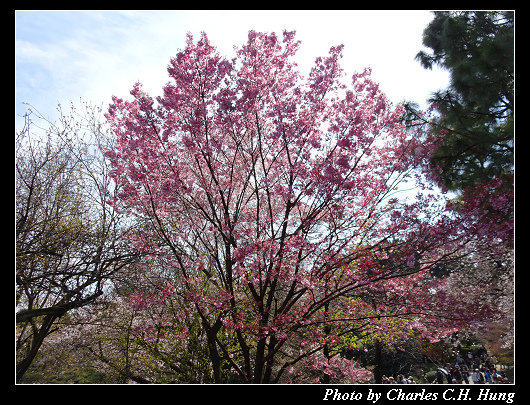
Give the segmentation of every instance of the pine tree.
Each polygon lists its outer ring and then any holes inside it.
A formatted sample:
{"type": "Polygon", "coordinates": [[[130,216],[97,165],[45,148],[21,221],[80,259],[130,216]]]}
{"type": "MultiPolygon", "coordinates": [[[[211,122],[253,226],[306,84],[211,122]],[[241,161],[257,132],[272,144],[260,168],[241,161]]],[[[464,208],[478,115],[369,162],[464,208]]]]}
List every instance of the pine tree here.
{"type": "Polygon", "coordinates": [[[505,178],[513,173],[514,134],[513,117],[514,93],[514,12],[509,11],[475,12],[435,12],[435,17],[423,32],[423,44],[432,50],[432,55],[421,50],[415,58],[426,68],[431,69],[435,64],[450,71],[450,85],[446,90],[435,92],[429,101],[436,105],[442,116],[436,123],[437,129],[447,131],[442,145],[432,159],[432,163],[443,169],[440,178],[449,190],[461,190],[496,177],[505,178]]]}

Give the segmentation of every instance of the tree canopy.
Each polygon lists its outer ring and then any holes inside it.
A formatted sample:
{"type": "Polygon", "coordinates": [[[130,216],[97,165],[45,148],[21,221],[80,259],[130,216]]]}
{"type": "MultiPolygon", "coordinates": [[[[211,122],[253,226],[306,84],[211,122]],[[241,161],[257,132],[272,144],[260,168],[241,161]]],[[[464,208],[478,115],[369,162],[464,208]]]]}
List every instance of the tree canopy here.
{"type": "Polygon", "coordinates": [[[480,11],[450,12],[438,12],[423,32],[423,44],[432,50],[431,54],[421,50],[415,58],[426,68],[437,65],[450,71],[450,87],[433,94],[429,101],[435,105],[441,116],[436,123],[437,130],[445,133],[442,144],[431,160],[443,170],[439,175],[446,188],[457,191],[491,179],[496,176],[506,178],[513,172],[514,144],[514,13],[510,11],[480,11]]]}

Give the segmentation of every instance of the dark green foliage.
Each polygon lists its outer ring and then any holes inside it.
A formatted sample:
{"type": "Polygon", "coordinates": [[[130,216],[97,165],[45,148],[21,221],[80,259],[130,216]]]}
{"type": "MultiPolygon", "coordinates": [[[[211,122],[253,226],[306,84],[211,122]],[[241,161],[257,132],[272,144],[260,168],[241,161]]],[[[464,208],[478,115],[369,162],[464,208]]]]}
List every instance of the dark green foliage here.
{"type": "Polygon", "coordinates": [[[514,12],[435,12],[435,17],[423,32],[423,44],[432,50],[431,54],[421,51],[415,57],[426,68],[431,68],[435,64],[450,71],[450,85],[448,89],[434,93],[429,101],[435,104],[442,117],[436,124],[437,130],[447,132],[443,144],[432,159],[432,163],[442,168],[441,180],[449,190],[461,190],[498,176],[505,177],[513,172],[514,134],[514,12]]]}

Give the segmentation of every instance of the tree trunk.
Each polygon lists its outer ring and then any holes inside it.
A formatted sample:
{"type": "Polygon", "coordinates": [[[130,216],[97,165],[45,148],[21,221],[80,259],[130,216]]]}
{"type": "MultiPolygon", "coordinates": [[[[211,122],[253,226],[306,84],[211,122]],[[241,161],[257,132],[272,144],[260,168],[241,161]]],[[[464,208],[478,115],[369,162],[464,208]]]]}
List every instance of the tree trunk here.
{"type": "Polygon", "coordinates": [[[375,342],[375,358],[374,360],[375,366],[373,370],[374,379],[376,384],[382,384],[381,363],[382,351],[383,345],[380,341],[376,339],[375,342]]]}
{"type": "Polygon", "coordinates": [[[217,342],[216,337],[222,323],[219,317],[216,322],[213,326],[209,325],[204,316],[203,318],[203,325],[206,333],[209,355],[210,360],[212,364],[214,383],[223,383],[222,374],[221,370],[222,360],[217,349],[217,342]]]}
{"type": "Polygon", "coordinates": [[[53,315],[47,315],[37,333],[33,336],[32,340],[31,347],[27,355],[16,367],[16,382],[18,383],[21,379],[35,358],[45,338],[49,333],[50,330],[53,323],[57,317],[53,315]]]}
{"type": "MultiPolygon", "coordinates": [[[[327,344],[323,347],[323,354],[327,361],[329,362],[330,358],[329,347],[327,344]]],[[[328,374],[324,373],[322,379],[322,383],[327,384],[331,383],[330,382],[330,377],[328,374]]],[[[326,336],[330,334],[331,330],[331,325],[327,324],[324,328],[324,333],[326,336]]],[[[326,314],[329,310],[329,301],[325,303],[324,308],[326,314]]]]}

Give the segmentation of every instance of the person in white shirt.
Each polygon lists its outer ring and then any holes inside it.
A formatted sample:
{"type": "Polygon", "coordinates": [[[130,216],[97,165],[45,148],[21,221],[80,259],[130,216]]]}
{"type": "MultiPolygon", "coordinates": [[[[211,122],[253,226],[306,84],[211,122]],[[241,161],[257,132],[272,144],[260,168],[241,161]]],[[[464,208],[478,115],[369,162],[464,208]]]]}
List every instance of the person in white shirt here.
{"type": "Polygon", "coordinates": [[[474,384],[479,384],[481,383],[479,371],[478,369],[475,369],[473,373],[471,375],[472,380],[474,384]]]}

